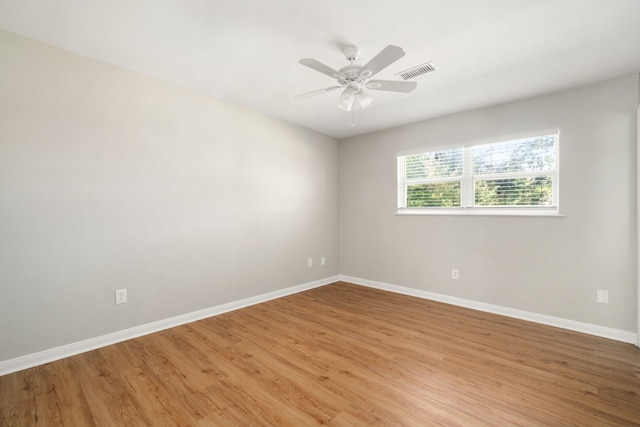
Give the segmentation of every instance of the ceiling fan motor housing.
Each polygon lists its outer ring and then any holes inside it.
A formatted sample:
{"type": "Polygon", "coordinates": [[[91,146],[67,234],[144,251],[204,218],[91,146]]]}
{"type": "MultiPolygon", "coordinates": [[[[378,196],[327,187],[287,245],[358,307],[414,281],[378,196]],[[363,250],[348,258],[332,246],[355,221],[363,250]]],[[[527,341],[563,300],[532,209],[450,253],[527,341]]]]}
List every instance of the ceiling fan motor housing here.
{"type": "Polygon", "coordinates": [[[369,70],[363,70],[363,67],[355,64],[356,61],[361,51],[357,46],[348,46],[342,51],[350,64],[338,70],[347,78],[343,79],[339,79],[339,83],[344,85],[345,84],[356,82],[360,83],[364,83],[364,80],[371,76],[372,72],[369,70]]]}
{"type": "Polygon", "coordinates": [[[360,73],[359,73],[362,67],[358,65],[352,64],[341,68],[340,69],[339,71],[346,77],[345,80],[350,81],[356,81],[360,79],[360,73]]]}

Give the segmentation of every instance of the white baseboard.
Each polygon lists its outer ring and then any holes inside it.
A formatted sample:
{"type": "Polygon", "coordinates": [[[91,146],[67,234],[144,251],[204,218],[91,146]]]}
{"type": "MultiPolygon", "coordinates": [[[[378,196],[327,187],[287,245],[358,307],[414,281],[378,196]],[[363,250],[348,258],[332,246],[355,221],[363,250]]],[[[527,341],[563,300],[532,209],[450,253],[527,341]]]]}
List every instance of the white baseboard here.
{"type": "Polygon", "coordinates": [[[338,275],[315,281],[193,312],[89,339],[0,362],[0,376],[8,374],[124,341],[181,325],[221,314],[339,281],[343,281],[378,289],[441,302],[477,310],[506,316],[584,333],[633,344],[637,342],[636,333],[530,312],[465,299],[366,279],[342,275],[338,275]]]}
{"type": "Polygon", "coordinates": [[[177,326],[214,316],[271,300],[329,284],[340,280],[339,276],[331,277],[287,288],[209,308],[146,324],[101,336],[58,347],[0,362],[0,376],[82,353],[177,326]]]}
{"type": "Polygon", "coordinates": [[[340,280],[364,286],[407,295],[441,302],[463,307],[533,322],[588,334],[633,344],[637,344],[637,334],[632,332],[571,320],[500,306],[475,301],[406,287],[349,276],[341,275],[340,280]]]}

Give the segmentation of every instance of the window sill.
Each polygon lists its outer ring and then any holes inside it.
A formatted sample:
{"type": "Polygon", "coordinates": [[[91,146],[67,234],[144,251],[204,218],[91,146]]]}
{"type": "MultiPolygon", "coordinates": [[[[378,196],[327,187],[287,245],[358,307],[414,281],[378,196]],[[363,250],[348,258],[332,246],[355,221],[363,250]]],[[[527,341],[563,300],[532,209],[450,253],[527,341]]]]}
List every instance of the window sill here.
{"type": "Polygon", "coordinates": [[[479,208],[399,208],[395,215],[400,216],[419,216],[423,215],[432,216],[440,216],[444,215],[457,216],[518,216],[541,217],[565,217],[559,211],[557,207],[533,208],[479,208]]]}

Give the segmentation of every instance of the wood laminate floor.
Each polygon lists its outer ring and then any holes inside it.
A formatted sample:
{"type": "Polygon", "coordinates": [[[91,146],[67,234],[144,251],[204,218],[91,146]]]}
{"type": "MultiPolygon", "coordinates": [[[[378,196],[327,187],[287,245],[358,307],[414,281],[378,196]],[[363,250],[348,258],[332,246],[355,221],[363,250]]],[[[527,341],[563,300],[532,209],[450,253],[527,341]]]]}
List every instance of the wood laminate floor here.
{"type": "Polygon", "coordinates": [[[341,282],[246,308],[0,377],[0,425],[5,426],[307,426],[319,425],[348,426],[456,426],[561,426],[640,425],[640,350],[633,345],[341,282]]]}

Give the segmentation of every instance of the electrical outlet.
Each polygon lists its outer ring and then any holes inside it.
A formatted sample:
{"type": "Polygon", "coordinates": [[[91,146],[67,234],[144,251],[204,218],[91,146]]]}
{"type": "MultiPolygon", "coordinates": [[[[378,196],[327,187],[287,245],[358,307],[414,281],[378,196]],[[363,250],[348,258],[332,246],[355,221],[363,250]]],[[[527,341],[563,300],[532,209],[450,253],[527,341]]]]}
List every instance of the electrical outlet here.
{"type": "Polygon", "coordinates": [[[313,265],[313,260],[312,258],[308,258],[308,262],[307,263],[308,267],[312,267],[313,265]]]}
{"type": "Polygon", "coordinates": [[[115,291],[115,304],[123,304],[127,302],[127,289],[119,289],[115,291]]]}
{"type": "Polygon", "coordinates": [[[323,257],[321,257],[321,265],[325,265],[326,263],[326,259],[323,255],[323,257]]]}
{"type": "Polygon", "coordinates": [[[459,278],[459,270],[457,269],[452,269],[451,272],[451,279],[456,280],[460,279],[459,278]]]}
{"type": "Polygon", "coordinates": [[[596,301],[597,303],[608,304],[608,291],[604,290],[597,290],[597,294],[596,301]]]}

